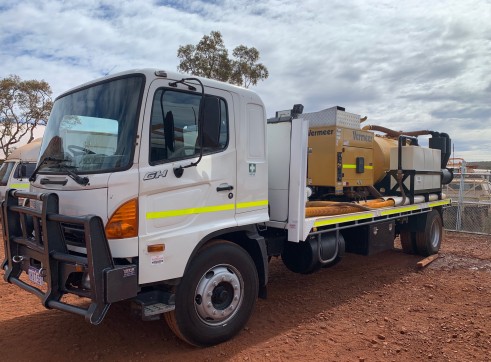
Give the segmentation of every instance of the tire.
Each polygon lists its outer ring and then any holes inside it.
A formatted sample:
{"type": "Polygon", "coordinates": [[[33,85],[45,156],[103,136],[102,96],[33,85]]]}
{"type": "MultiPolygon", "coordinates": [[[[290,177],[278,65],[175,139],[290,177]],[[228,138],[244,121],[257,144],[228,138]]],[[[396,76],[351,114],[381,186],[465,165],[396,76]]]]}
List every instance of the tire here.
{"type": "Polygon", "coordinates": [[[441,215],[437,210],[432,210],[427,214],[425,226],[424,230],[416,232],[416,244],[417,250],[419,255],[426,256],[432,255],[438,253],[439,249],[440,249],[443,232],[443,223],[441,215]]]}
{"type": "Polygon", "coordinates": [[[418,250],[416,244],[416,232],[413,232],[408,229],[402,229],[400,232],[400,240],[403,252],[407,254],[417,254],[418,250]]]}
{"type": "Polygon", "coordinates": [[[202,249],[192,261],[176,290],[175,310],[163,315],[170,328],[179,338],[192,345],[203,347],[217,344],[228,340],[242,330],[252,313],[258,294],[259,285],[257,272],[253,260],[247,252],[237,245],[227,241],[219,240],[202,249]]]}

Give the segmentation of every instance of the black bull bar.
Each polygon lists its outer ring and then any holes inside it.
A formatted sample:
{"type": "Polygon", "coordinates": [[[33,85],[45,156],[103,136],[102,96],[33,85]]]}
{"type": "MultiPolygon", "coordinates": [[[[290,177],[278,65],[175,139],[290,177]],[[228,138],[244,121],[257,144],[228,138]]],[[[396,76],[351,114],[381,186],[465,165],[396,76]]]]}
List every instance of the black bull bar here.
{"type": "Polygon", "coordinates": [[[102,219],[98,216],[90,215],[74,217],[59,214],[59,201],[57,193],[32,193],[9,189],[1,206],[4,241],[5,258],[1,265],[5,273],[3,279],[37,296],[46,308],[57,309],[84,316],[86,320],[92,324],[100,324],[107,312],[111,303],[135,297],[139,290],[137,276],[137,266],[133,264],[115,265],[104,230],[102,219]],[[69,251],[65,237],[63,225],[74,225],[81,230],[85,244],[86,255],[69,251]],[[91,300],[88,307],[70,304],[60,299],[66,294],[74,294],[91,300]],[[20,279],[22,272],[35,273],[46,291],[20,279]],[[26,199],[31,206],[19,206],[19,199],[26,199]],[[32,207],[36,204],[42,207],[32,207]]]}

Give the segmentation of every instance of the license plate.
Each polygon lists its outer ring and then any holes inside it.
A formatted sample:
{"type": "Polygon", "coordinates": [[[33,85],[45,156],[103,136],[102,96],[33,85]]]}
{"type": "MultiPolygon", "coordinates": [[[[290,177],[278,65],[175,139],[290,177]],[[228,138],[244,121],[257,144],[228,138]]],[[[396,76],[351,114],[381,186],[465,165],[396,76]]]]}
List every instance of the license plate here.
{"type": "Polygon", "coordinates": [[[40,273],[40,270],[37,269],[33,267],[29,267],[28,272],[28,276],[30,281],[41,286],[44,285],[44,281],[43,278],[40,273]]]}

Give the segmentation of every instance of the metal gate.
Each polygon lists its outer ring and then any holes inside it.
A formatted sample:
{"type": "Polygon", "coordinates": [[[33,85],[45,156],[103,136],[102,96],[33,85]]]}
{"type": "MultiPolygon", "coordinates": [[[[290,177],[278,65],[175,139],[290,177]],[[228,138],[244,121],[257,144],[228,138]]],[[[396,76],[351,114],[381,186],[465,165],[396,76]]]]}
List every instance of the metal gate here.
{"type": "Polygon", "coordinates": [[[444,186],[443,192],[452,200],[451,206],[445,209],[444,216],[444,223],[445,229],[449,230],[485,234],[491,234],[491,216],[490,212],[491,204],[491,172],[469,172],[472,170],[466,170],[464,161],[459,171],[455,175],[454,180],[449,184],[444,186]]]}

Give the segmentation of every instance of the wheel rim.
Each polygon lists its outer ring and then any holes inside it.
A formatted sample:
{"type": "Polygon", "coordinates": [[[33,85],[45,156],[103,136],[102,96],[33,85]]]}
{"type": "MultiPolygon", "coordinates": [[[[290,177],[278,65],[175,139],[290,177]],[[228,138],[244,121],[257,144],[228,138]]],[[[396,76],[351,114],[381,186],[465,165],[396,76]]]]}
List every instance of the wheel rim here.
{"type": "Polygon", "coordinates": [[[441,230],[438,222],[433,222],[431,226],[430,237],[430,241],[433,248],[438,248],[438,247],[440,240],[441,230]]]}
{"type": "Polygon", "coordinates": [[[244,283],[241,275],[236,268],[230,265],[218,265],[209,269],[201,278],[196,288],[194,300],[195,308],[198,315],[203,322],[208,325],[220,325],[233,318],[240,308],[243,298],[243,289],[244,283]]]}

